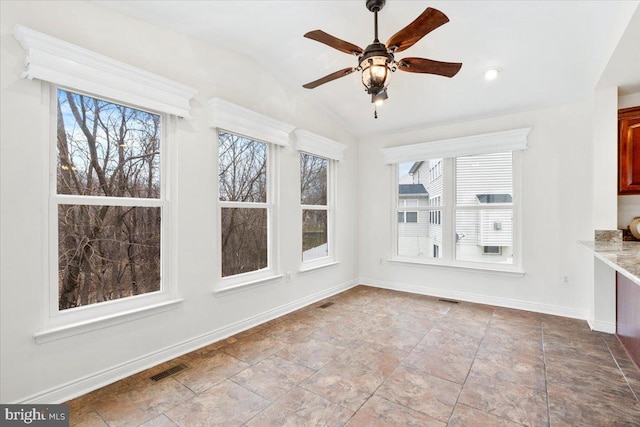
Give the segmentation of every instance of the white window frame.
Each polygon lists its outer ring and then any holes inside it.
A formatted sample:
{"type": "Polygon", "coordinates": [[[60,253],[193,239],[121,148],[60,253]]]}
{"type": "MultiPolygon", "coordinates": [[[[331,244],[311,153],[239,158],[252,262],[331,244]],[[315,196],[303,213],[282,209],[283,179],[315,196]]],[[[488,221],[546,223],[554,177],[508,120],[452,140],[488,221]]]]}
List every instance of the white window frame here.
{"type": "Polygon", "coordinates": [[[417,144],[382,149],[386,163],[392,165],[392,236],[392,255],[390,261],[510,273],[525,274],[522,264],[521,217],[520,207],[521,187],[521,152],[527,148],[527,137],[532,128],[522,128],[513,130],[417,144]],[[418,207],[419,211],[442,210],[443,241],[440,250],[441,259],[398,256],[398,224],[397,220],[399,179],[398,163],[421,161],[431,158],[442,158],[442,172],[444,176],[443,195],[444,203],[439,206],[418,207]],[[455,221],[457,209],[466,210],[503,209],[507,207],[513,209],[513,264],[499,264],[495,263],[457,260],[455,252],[456,248],[455,221]],[[477,206],[456,206],[455,159],[459,157],[493,153],[511,151],[513,156],[513,199],[511,204],[484,204],[477,206]]]}
{"type": "Polygon", "coordinates": [[[300,270],[308,270],[317,268],[327,264],[331,264],[335,262],[335,217],[334,210],[335,202],[334,198],[335,190],[335,161],[312,153],[300,152],[300,154],[304,153],[313,156],[327,160],[327,192],[326,205],[318,205],[300,204],[300,217],[302,218],[303,212],[307,210],[326,211],[327,215],[327,248],[328,246],[327,256],[307,261],[302,260],[300,270]]]}
{"type": "MultiPolygon", "coordinates": [[[[48,314],[40,330],[33,335],[37,343],[42,343],[84,333],[147,316],[174,308],[181,302],[177,290],[174,263],[176,258],[172,248],[171,241],[175,225],[171,219],[171,210],[174,203],[175,187],[172,158],[175,154],[174,140],[176,129],[176,117],[190,118],[190,101],[197,91],[193,88],[20,25],[14,25],[13,34],[27,53],[23,78],[41,80],[43,87],[43,102],[50,107],[50,138],[43,138],[49,156],[47,162],[49,173],[43,183],[48,199],[45,204],[49,210],[46,222],[48,230],[44,251],[48,254],[43,276],[44,288],[42,303],[42,311],[48,314]],[[82,201],[79,197],[57,195],[55,191],[57,156],[56,132],[57,90],[58,86],[74,92],[162,115],[161,179],[163,187],[161,236],[161,291],[58,311],[57,206],[62,199],[69,202],[82,201]]],[[[124,199],[82,198],[83,203],[134,204],[138,206],[155,206],[155,201],[134,202],[124,199]]]]}
{"type": "Polygon", "coordinates": [[[257,285],[261,285],[284,277],[281,271],[278,233],[281,229],[280,225],[279,206],[280,173],[279,160],[282,150],[289,146],[289,134],[294,130],[293,126],[232,103],[220,98],[211,98],[208,103],[211,113],[210,125],[215,133],[213,139],[216,144],[214,170],[219,171],[219,131],[234,134],[267,144],[267,203],[249,203],[220,201],[218,192],[219,187],[218,174],[216,174],[213,197],[217,200],[217,216],[216,251],[217,279],[213,289],[214,293],[226,293],[257,285]],[[223,277],[222,272],[221,242],[222,230],[220,226],[221,210],[225,207],[250,207],[249,205],[256,207],[268,209],[267,250],[267,267],[259,270],[223,277]]]}
{"type": "MultiPolygon", "coordinates": [[[[252,140],[266,145],[266,170],[267,192],[265,202],[221,201],[217,192],[218,207],[217,260],[220,277],[220,284],[219,291],[262,282],[277,277],[281,277],[278,272],[278,254],[275,248],[276,239],[274,222],[276,217],[275,211],[276,207],[275,201],[278,189],[275,184],[277,180],[276,176],[277,166],[277,146],[254,138],[248,138],[252,140]],[[224,277],[222,275],[222,228],[220,222],[224,208],[262,209],[266,210],[267,216],[267,266],[261,269],[224,277]]],[[[219,147],[219,132],[223,132],[238,135],[233,132],[219,129],[216,138],[219,147]]]]}
{"type": "MultiPolygon", "coordinates": [[[[339,163],[344,159],[344,155],[347,145],[338,142],[302,129],[295,130],[296,142],[296,148],[298,152],[308,154],[327,159],[327,228],[328,256],[308,261],[301,261],[299,272],[304,272],[311,271],[338,264],[339,260],[337,252],[336,235],[336,206],[338,195],[338,173],[339,163]]],[[[317,210],[326,208],[320,205],[308,205],[300,204],[300,218],[302,222],[302,215],[303,210],[308,209],[317,210]]],[[[299,242],[302,246],[302,235],[299,242]]],[[[301,222],[300,233],[302,233],[302,224],[301,222]]]]}
{"type": "Polygon", "coordinates": [[[49,220],[48,224],[49,236],[49,272],[48,311],[49,317],[45,331],[36,335],[39,341],[47,341],[50,335],[74,335],[88,329],[102,327],[104,322],[116,323],[170,307],[179,301],[174,273],[175,254],[171,254],[172,250],[171,213],[172,173],[169,166],[176,144],[168,142],[175,131],[175,118],[161,112],[147,111],[161,116],[160,167],[160,195],[158,199],[127,198],[57,194],[57,146],[56,142],[57,116],[57,90],[62,89],[140,110],[138,107],[84,93],[68,88],[50,85],[50,131],[51,137],[49,143],[49,220]],[[62,310],[59,309],[58,258],[58,206],[67,204],[151,207],[161,208],[161,242],[160,257],[161,273],[160,290],[143,294],[62,310]]]}

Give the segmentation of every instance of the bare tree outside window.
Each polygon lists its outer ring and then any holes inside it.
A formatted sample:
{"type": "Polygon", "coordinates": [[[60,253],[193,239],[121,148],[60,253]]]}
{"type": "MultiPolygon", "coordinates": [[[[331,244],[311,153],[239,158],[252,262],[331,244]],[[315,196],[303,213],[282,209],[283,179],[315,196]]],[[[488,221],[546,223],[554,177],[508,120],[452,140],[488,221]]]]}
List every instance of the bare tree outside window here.
{"type": "Polygon", "coordinates": [[[327,176],[328,160],[323,158],[304,153],[300,154],[301,202],[303,206],[302,217],[303,228],[302,233],[303,261],[309,261],[328,256],[328,225],[327,190],[327,176]]]}
{"type": "Polygon", "coordinates": [[[56,183],[58,223],[58,281],[60,310],[113,300],[160,290],[161,203],[141,206],[135,200],[161,199],[160,170],[160,151],[161,123],[159,115],[60,89],[57,93],[57,170],[56,183]],[[121,198],[123,202],[106,199],[100,204],[94,203],[96,198],[121,198]]]}
{"type": "Polygon", "coordinates": [[[263,269],[268,266],[268,216],[267,195],[267,162],[268,144],[225,132],[219,131],[219,198],[221,205],[221,246],[222,276],[225,277],[263,269]]]}

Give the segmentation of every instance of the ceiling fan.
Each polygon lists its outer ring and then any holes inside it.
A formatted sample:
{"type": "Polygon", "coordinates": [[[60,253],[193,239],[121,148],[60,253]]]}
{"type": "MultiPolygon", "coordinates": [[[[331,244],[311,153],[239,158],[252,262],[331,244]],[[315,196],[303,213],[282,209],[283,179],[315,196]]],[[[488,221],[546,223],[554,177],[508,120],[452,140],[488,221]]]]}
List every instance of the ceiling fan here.
{"type": "MultiPolygon", "coordinates": [[[[428,7],[412,22],[392,36],[385,45],[378,40],[378,13],[384,6],[387,0],[366,0],[366,6],[368,10],[374,13],[374,41],[364,50],[358,46],[335,37],[320,30],[316,30],[306,33],[304,37],[323,43],[338,50],[358,57],[358,65],[337,71],[312,82],[303,85],[304,88],[311,89],[350,74],[356,71],[362,71],[362,81],[368,94],[372,97],[372,103],[379,105],[388,98],[387,91],[391,73],[398,69],[407,72],[433,74],[448,77],[456,76],[463,63],[442,62],[423,58],[409,57],[395,61],[394,54],[405,50],[412,46],[428,33],[448,22],[448,17],[438,10],[428,7]]],[[[374,115],[377,119],[377,111],[374,115]]]]}

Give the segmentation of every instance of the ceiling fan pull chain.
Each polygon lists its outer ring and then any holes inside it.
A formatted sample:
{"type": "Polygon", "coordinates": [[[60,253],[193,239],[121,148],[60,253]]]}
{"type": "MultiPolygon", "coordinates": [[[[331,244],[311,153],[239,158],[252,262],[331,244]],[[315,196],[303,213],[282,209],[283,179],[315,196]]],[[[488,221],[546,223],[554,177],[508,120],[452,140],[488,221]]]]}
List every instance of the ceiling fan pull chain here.
{"type": "Polygon", "coordinates": [[[377,111],[377,107],[375,103],[374,106],[374,119],[377,119],[378,118],[377,111]]]}

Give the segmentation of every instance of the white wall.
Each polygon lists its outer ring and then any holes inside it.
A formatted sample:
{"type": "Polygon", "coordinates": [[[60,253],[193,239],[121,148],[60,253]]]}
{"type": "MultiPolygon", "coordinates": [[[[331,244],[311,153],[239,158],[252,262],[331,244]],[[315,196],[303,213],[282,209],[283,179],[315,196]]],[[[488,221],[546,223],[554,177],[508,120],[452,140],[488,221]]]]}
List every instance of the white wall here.
{"type": "Polygon", "coordinates": [[[351,136],[301,97],[302,91],[291,90],[273,76],[263,73],[251,74],[251,70],[263,69],[242,56],[215,48],[176,33],[124,17],[88,2],[2,2],[1,7],[1,209],[1,375],[0,402],[54,402],[63,400],[169,358],[228,333],[302,304],[353,285],[357,276],[357,208],[355,195],[357,180],[357,145],[351,136]],[[49,106],[44,100],[42,83],[20,79],[26,53],[12,35],[12,28],[17,23],[199,89],[192,103],[193,121],[179,121],[177,136],[178,203],[176,208],[177,280],[183,302],[177,309],[130,322],[43,344],[36,344],[32,335],[43,327],[46,314],[40,308],[46,289],[47,261],[47,154],[52,138],[49,131],[49,106]],[[206,101],[215,95],[293,125],[350,145],[338,170],[339,188],[337,222],[339,265],[303,274],[296,274],[301,256],[301,218],[299,206],[299,156],[289,147],[281,157],[281,223],[289,225],[281,231],[282,272],[292,271],[291,283],[281,280],[243,291],[215,296],[212,291],[216,279],[215,246],[217,217],[214,160],[217,154],[213,130],[209,128],[206,101]]]}
{"type": "Polygon", "coordinates": [[[360,270],[363,283],[467,300],[515,307],[582,318],[587,316],[589,295],[589,274],[581,263],[584,249],[579,246],[578,240],[593,240],[592,214],[591,102],[576,104],[438,127],[421,129],[399,134],[367,139],[360,142],[360,199],[361,209],[360,234],[360,270]],[[496,274],[431,266],[402,264],[388,261],[391,255],[392,200],[381,193],[380,189],[391,188],[392,167],[385,164],[380,148],[479,134],[533,126],[529,139],[529,149],[522,153],[522,206],[523,266],[526,273],[523,277],[511,274],[496,274]],[[561,284],[561,276],[568,276],[568,284],[561,284]],[[379,230],[373,234],[367,230],[379,230]]]}

